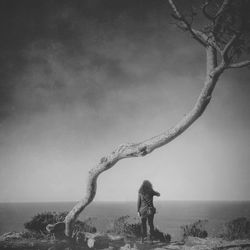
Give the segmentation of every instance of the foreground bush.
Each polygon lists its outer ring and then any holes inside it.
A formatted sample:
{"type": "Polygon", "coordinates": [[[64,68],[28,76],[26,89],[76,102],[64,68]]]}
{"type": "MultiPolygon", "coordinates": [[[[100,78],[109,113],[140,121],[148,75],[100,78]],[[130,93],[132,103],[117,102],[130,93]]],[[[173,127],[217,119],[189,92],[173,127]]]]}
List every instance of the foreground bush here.
{"type": "MultiPolygon", "coordinates": [[[[29,221],[24,224],[25,229],[29,230],[30,231],[35,235],[39,234],[40,235],[48,235],[48,233],[45,227],[49,224],[53,224],[59,222],[63,222],[68,212],[63,212],[59,213],[53,212],[44,212],[36,215],[29,221]]],[[[91,233],[96,232],[96,228],[92,225],[92,219],[90,218],[85,221],[83,221],[77,220],[74,227],[74,231],[78,231],[91,232],[91,233]]]]}
{"type": "MultiPolygon", "coordinates": [[[[112,233],[120,235],[129,236],[137,238],[140,238],[141,236],[141,224],[138,220],[134,220],[134,221],[128,216],[123,216],[115,219],[112,224],[110,229],[107,231],[110,233],[112,233]]],[[[170,242],[171,240],[171,236],[162,232],[158,229],[156,228],[153,236],[155,240],[158,240],[162,242],[170,242]]]]}
{"type": "Polygon", "coordinates": [[[40,233],[47,234],[46,227],[49,224],[54,224],[54,223],[63,221],[66,215],[66,213],[62,213],[58,214],[54,212],[43,212],[45,213],[40,213],[32,217],[32,219],[24,224],[24,227],[29,230],[35,232],[40,233]]]}
{"type": "Polygon", "coordinates": [[[202,238],[206,238],[208,235],[207,231],[205,229],[204,231],[204,226],[207,221],[205,220],[199,220],[191,224],[183,226],[181,228],[183,232],[183,237],[184,239],[188,237],[189,236],[202,238]]]}
{"type": "Polygon", "coordinates": [[[171,236],[170,234],[166,234],[162,232],[156,228],[154,232],[154,239],[159,240],[161,242],[169,243],[171,240],[171,236]]]}
{"type": "Polygon", "coordinates": [[[93,226],[93,218],[89,218],[83,221],[77,220],[74,226],[74,231],[87,232],[92,233],[96,233],[97,231],[96,227],[93,226]]]}
{"type": "Polygon", "coordinates": [[[219,236],[226,239],[230,240],[241,239],[250,239],[250,220],[244,217],[240,217],[228,222],[228,223],[225,224],[223,229],[219,236]]]}
{"type": "Polygon", "coordinates": [[[115,219],[114,220],[110,227],[107,231],[108,233],[112,233],[120,235],[126,235],[130,236],[139,237],[141,236],[141,227],[139,222],[137,221],[133,222],[129,222],[130,218],[127,214],[126,216],[122,216],[115,219]]]}

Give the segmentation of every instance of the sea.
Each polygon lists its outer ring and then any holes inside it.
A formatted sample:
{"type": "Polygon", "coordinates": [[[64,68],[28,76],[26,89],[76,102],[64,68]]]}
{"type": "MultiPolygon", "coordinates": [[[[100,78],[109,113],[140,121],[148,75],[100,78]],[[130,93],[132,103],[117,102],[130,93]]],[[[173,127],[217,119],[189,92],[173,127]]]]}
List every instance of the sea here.
{"type": "MultiPolygon", "coordinates": [[[[216,235],[223,230],[223,226],[229,221],[241,217],[250,218],[250,201],[159,201],[154,203],[157,210],[154,221],[157,228],[162,231],[171,235],[173,240],[180,240],[182,233],[181,227],[192,223],[198,220],[204,220],[204,227],[208,232],[211,237],[216,235]]],[[[60,212],[69,211],[77,202],[43,202],[41,203],[0,203],[0,235],[7,232],[14,231],[20,231],[24,230],[24,223],[30,220],[35,215],[39,213],[51,211],[60,212]]],[[[78,219],[85,220],[92,217],[92,222],[99,232],[104,232],[111,228],[113,221],[117,218],[128,215],[131,223],[139,222],[139,218],[137,217],[136,202],[92,202],[82,213],[78,219]]]]}

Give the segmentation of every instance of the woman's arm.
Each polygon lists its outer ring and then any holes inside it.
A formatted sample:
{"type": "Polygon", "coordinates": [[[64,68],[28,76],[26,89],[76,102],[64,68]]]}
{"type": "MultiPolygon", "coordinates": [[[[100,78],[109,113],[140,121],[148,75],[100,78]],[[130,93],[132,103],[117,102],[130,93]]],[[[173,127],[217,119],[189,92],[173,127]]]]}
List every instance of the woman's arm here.
{"type": "Polygon", "coordinates": [[[137,207],[137,212],[139,213],[140,208],[141,204],[141,198],[140,194],[138,194],[137,207]]]}
{"type": "Polygon", "coordinates": [[[160,193],[155,191],[153,191],[153,195],[158,196],[160,196],[160,193]]]}

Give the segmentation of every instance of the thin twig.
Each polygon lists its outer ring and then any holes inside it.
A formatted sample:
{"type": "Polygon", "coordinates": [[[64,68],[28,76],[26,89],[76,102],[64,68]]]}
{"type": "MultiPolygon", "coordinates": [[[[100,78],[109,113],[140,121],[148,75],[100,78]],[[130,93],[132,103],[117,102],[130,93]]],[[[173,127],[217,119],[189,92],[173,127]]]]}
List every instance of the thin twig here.
{"type": "Polygon", "coordinates": [[[211,1],[212,0],[207,0],[202,7],[202,11],[205,17],[210,20],[214,22],[215,18],[216,17],[212,17],[211,15],[208,14],[206,7],[207,8],[211,1]]]}
{"type": "Polygon", "coordinates": [[[231,3],[231,0],[224,0],[221,6],[217,12],[215,16],[215,18],[219,17],[220,15],[224,13],[227,8],[231,3]]]}
{"type": "MultiPolygon", "coordinates": [[[[174,15],[173,17],[178,20],[181,24],[182,29],[184,29],[190,32],[194,39],[198,41],[198,42],[204,46],[207,46],[206,42],[204,41],[202,36],[201,35],[202,32],[197,30],[193,29],[190,24],[181,13],[177,8],[173,0],[168,0],[171,7],[174,13],[174,15]]],[[[205,33],[204,35],[206,36],[205,33]]]]}
{"type": "Polygon", "coordinates": [[[228,63],[226,64],[230,63],[230,61],[234,53],[233,53],[229,58],[228,53],[235,43],[239,38],[241,34],[242,33],[236,33],[238,34],[234,34],[224,47],[224,49],[222,51],[222,57],[225,63],[228,63]]]}
{"type": "Polygon", "coordinates": [[[228,68],[241,68],[245,67],[250,66],[250,60],[246,60],[248,61],[244,61],[236,63],[231,64],[226,67],[228,68]]]}

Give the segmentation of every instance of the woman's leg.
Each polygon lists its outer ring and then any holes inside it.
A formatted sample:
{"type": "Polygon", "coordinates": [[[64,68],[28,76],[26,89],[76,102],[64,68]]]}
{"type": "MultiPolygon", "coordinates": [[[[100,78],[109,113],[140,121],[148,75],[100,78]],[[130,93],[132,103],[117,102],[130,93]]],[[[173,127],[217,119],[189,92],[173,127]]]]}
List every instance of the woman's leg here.
{"type": "Polygon", "coordinates": [[[153,239],[154,231],[154,226],[153,222],[154,218],[154,213],[153,215],[149,215],[148,218],[148,223],[150,230],[150,239],[153,239]]]}
{"type": "Polygon", "coordinates": [[[147,236],[147,228],[146,221],[147,223],[147,218],[141,218],[141,231],[142,239],[147,236]]]}

